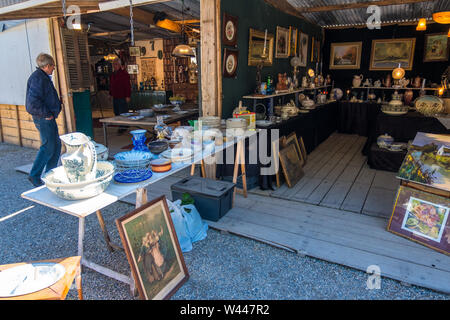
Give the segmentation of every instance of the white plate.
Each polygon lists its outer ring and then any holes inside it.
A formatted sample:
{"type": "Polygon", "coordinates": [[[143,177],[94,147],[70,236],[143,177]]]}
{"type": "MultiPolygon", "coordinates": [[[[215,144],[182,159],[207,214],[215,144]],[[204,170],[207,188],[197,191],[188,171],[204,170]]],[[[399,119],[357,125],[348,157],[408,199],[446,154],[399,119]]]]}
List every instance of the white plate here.
{"type": "Polygon", "coordinates": [[[163,157],[167,159],[169,159],[173,161],[182,161],[187,160],[191,158],[193,154],[193,150],[186,148],[174,148],[176,149],[168,150],[164,151],[161,155],[163,157]]]}
{"type": "Polygon", "coordinates": [[[273,124],[271,121],[265,120],[259,120],[255,121],[256,125],[261,126],[269,126],[273,124]]]}
{"type": "Polygon", "coordinates": [[[134,113],[123,113],[119,115],[126,117],[129,117],[134,115],[134,113]]]}
{"type": "Polygon", "coordinates": [[[386,111],[382,110],[383,113],[390,115],[403,115],[408,113],[408,111],[386,111]]]}
{"type": "Polygon", "coordinates": [[[143,119],[145,117],[143,116],[133,116],[129,117],[130,120],[134,120],[134,121],[143,119]]]}
{"type": "Polygon", "coordinates": [[[62,278],[66,271],[63,265],[56,263],[29,263],[31,264],[20,265],[0,272],[0,297],[12,297],[36,292],[46,288],[54,284],[62,278]]]}

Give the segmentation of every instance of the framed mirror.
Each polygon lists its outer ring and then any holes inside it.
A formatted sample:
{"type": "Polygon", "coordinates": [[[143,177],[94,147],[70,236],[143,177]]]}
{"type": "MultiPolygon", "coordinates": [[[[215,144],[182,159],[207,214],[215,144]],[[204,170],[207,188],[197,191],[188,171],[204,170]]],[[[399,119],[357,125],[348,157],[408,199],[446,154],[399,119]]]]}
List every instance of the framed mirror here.
{"type": "Polygon", "coordinates": [[[264,63],[265,66],[271,66],[273,63],[274,35],[268,33],[265,42],[265,32],[256,30],[250,28],[249,37],[249,47],[248,66],[256,66],[260,63],[261,59],[261,55],[263,54],[264,48],[264,44],[266,41],[266,50],[267,58],[264,63]]]}

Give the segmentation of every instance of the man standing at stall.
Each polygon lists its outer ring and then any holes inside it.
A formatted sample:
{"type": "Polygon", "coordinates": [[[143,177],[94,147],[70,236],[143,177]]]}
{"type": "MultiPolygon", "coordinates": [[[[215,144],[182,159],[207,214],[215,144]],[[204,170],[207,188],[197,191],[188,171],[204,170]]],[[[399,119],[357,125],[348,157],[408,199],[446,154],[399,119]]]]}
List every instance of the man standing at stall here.
{"type": "MultiPolygon", "coordinates": [[[[128,105],[130,101],[131,91],[131,86],[130,77],[127,71],[123,68],[121,60],[117,58],[112,62],[113,68],[113,72],[110,77],[110,94],[113,98],[113,103],[114,113],[116,116],[128,112],[128,105]]],[[[126,131],[126,128],[121,127],[119,130],[120,134],[126,131]]]]}
{"type": "Polygon", "coordinates": [[[58,127],[56,123],[56,119],[61,111],[61,101],[51,80],[51,76],[55,68],[55,63],[53,57],[44,53],[40,53],[36,59],[37,66],[37,70],[32,73],[27,82],[26,99],[25,103],[27,112],[32,115],[33,121],[40,135],[41,145],[36,158],[34,162],[28,178],[35,187],[42,185],[41,175],[45,166],[46,172],[56,167],[58,163],[61,151],[61,143],[59,138],[58,127]]]}

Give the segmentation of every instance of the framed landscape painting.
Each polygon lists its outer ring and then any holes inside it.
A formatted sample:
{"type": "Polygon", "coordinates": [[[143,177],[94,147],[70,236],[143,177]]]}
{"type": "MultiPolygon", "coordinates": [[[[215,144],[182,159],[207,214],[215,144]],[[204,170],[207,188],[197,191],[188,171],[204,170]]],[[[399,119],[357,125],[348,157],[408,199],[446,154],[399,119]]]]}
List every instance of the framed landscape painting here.
{"type": "Polygon", "coordinates": [[[290,42],[289,33],[289,29],[277,26],[276,41],[275,57],[278,58],[289,58],[290,42]]]}
{"type": "Polygon", "coordinates": [[[442,197],[426,192],[402,186],[400,186],[397,195],[391,218],[388,225],[388,231],[404,237],[446,254],[450,255],[450,222],[449,217],[450,199],[442,197]]]}
{"type": "Polygon", "coordinates": [[[397,177],[400,179],[423,185],[445,191],[450,191],[450,136],[418,132],[399,170],[397,177]]]}
{"type": "Polygon", "coordinates": [[[306,67],[307,63],[308,49],[309,36],[307,34],[300,32],[299,39],[299,44],[298,42],[299,50],[300,66],[305,67],[306,67]]]}
{"type": "Polygon", "coordinates": [[[429,62],[448,61],[450,44],[449,37],[445,32],[441,34],[427,34],[425,37],[424,58],[424,62],[429,62]]]}
{"type": "Polygon", "coordinates": [[[331,43],[330,60],[330,69],[360,69],[361,58],[362,46],[362,42],[349,42],[345,43],[331,43]]]}
{"type": "Polygon", "coordinates": [[[170,298],[183,283],[187,280],[189,276],[180,247],[167,204],[165,195],[152,201],[116,220],[116,224],[125,250],[140,297],[146,300],[160,300],[170,298]]]}
{"type": "Polygon", "coordinates": [[[406,70],[412,70],[414,57],[414,53],[416,38],[404,38],[402,39],[397,39],[375,40],[372,41],[372,47],[370,63],[370,70],[387,70],[391,71],[399,66],[406,70]]]}

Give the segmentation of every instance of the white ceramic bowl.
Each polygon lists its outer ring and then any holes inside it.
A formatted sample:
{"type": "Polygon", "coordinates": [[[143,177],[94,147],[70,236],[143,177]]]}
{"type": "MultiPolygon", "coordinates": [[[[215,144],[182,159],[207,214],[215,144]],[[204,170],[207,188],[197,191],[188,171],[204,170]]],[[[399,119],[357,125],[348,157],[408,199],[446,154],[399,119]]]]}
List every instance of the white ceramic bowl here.
{"type": "Polygon", "coordinates": [[[66,174],[63,166],[58,167],[49,171],[42,179],[48,189],[59,197],[68,200],[79,200],[93,197],[104,192],[112,180],[115,169],[114,165],[110,162],[104,161],[98,161],[97,164],[96,180],[74,183],[66,182],[67,180],[66,174]]]}

